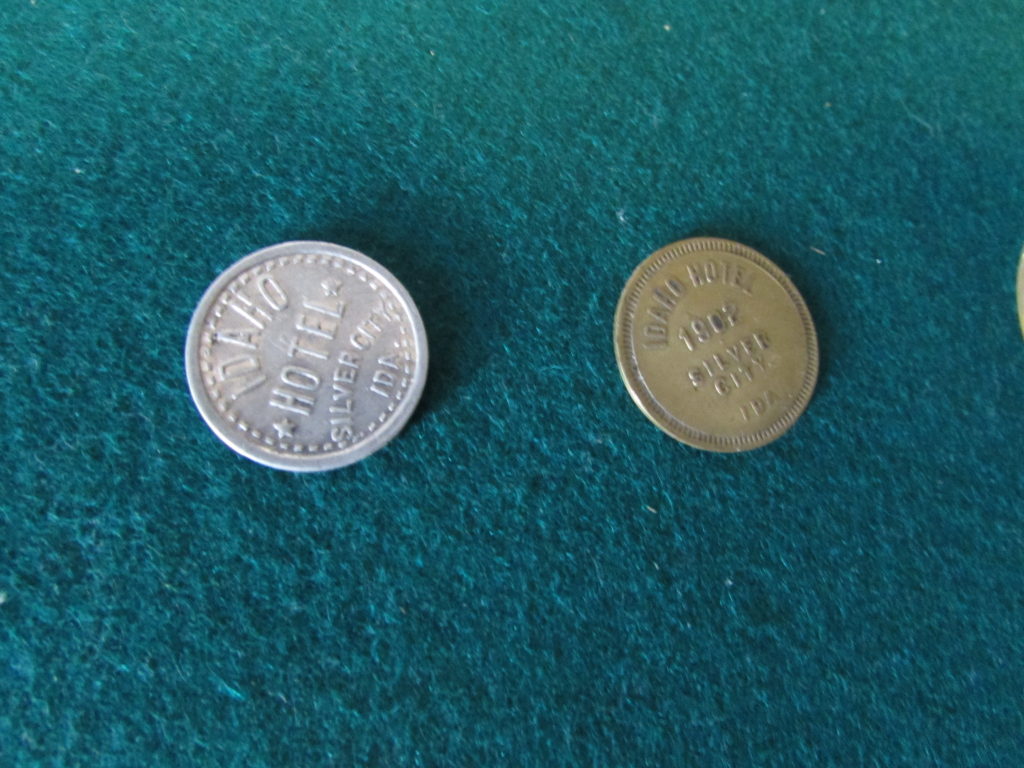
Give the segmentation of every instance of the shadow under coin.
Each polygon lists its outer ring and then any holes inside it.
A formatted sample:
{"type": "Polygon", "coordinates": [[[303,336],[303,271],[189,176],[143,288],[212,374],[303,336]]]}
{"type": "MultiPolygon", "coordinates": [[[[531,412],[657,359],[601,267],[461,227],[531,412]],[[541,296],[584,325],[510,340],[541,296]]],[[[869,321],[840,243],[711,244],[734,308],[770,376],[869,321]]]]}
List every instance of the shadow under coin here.
{"type": "Polygon", "coordinates": [[[399,221],[341,221],[321,230],[310,230],[294,233],[294,239],[322,240],[352,248],[363,253],[383,265],[405,286],[419,309],[427,335],[429,358],[428,374],[422,398],[411,420],[416,423],[427,411],[446,405],[461,387],[466,386],[481,366],[494,339],[488,336],[486,315],[492,310],[476,305],[478,291],[474,288],[486,261],[480,255],[488,250],[487,243],[461,238],[462,233],[437,227],[437,221],[417,222],[405,217],[399,221]]]}

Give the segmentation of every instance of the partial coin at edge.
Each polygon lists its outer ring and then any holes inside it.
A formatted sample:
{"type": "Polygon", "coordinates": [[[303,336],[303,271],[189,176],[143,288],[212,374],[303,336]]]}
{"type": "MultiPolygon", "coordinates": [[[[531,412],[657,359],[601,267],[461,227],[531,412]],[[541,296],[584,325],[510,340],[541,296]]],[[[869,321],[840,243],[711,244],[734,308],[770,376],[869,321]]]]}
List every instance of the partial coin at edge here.
{"type": "Polygon", "coordinates": [[[204,420],[222,441],[243,456],[270,467],[299,472],[327,470],[351,464],[378,450],[398,434],[412,414],[424,388],[428,362],[427,340],[421,317],[410,295],[394,276],[374,260],[354,250],[329,243],[302,241],[277,244],[250,254],[226,269],[204,294],[192,318],[186,343],[186,373],[191,394],[204,420]]]}
{"type": "Polygon", "coordinates": [[[1021,327],[1022,335],[1024,335],[1024,252],[1022,252],[1018,269],[1017,284],[1017,294],[1018,316],[1021,327]]]}
{"type": "Polygon", "coordinates": [[[620,373],[633,400],[651,421],[675,439],[703,450],[734,453],[761,447],[783,435],[806,409],[814,390],[818,371],[818,344],[815,328],[804,300],[787,276],[771,261],[753,249],[732,241],[714,238],[692,238],[659,249],[639,265],[628,280],[619,301],[614,320],[614,346],[620,373]]]}

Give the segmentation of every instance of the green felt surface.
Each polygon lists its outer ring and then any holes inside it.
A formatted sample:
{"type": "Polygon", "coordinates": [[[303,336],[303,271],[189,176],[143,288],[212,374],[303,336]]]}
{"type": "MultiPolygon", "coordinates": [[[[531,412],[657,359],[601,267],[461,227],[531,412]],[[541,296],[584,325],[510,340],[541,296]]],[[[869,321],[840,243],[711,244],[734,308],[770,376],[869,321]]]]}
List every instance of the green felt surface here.
{"type": "Polygon", "coordinates": [[[259,3],[7,0],[0,11],[0,340],[4,442],[0,535],[0,764],[89,766],[558,765],[1012,766],[1024,763],[1024,383],[1024,348],[1015,311],[1014,277],[1024,235],[1024,7],[1019,0],[579,2],[265,0],[259,3]],[[362,464],[324,475],[289,476],[236,457],[206,429],[188,398],[181,356],[192,307],[220,270],[255,248],[288,239],[327,239],[364,251],[398,275],[419,303],[431,341],[431,376],[419,411],[400,438],[362,464]],[[611,343],[611,315],[627,275],[653,249],[692,234],[731,237],[763,251],[794,278],[819,326],[823,366],[817,394],[795,428],[772,446],[743,455],[709,455],[673,442],[646,421],[620,384],[611,343]]]}

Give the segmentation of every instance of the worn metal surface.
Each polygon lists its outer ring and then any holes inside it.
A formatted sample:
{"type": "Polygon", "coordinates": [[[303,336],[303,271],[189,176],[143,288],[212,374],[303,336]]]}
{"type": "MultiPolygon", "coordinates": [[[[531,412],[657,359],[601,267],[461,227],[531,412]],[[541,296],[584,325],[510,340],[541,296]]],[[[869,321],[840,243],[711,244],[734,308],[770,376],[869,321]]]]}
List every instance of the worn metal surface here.
{"type": "Polygon", "coordinates": [[[404,287],[383,267],[361,253],[333,244],[317,242],[290,242],[271,246],[244,257],[221,274],[206,292],[193,315],[186,344],[186,366],[189,388],[200,412],[213,431],[235,451],[261,464],[292,471],[330,470],[358,461],[387,444],[403,427],[414,409],[424,387],[428,359],[426,335],[418,310],[404,287]]]}

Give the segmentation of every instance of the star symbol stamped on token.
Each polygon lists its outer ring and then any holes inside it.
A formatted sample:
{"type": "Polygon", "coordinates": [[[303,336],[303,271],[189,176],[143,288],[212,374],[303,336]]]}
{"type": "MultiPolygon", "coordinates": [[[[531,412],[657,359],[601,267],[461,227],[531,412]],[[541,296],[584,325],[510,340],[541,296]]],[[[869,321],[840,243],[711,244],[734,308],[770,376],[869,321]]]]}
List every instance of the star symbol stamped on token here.
{"type": "Polygon", "coordinates": [[[387,269],[366,255],[333,243],[299,241],[276,244],[249,254],[225,269],[205,292],[191,319],[185,347],[185,364],[189,390],[202,418],[223,442],[242,456],[273,468],[298,472],[323,471],[347,466],[381,449],[403,429],[415,408],[426,378],[428,359],[426,332],[411,295],[387,269]]]}
{"type": "Polygon", "coordinates": [[[279,439],[290,438],[294,438],[294,431],[297,425],[288,418],[283,418],[271,424],[277,433],[279,439]]]}

